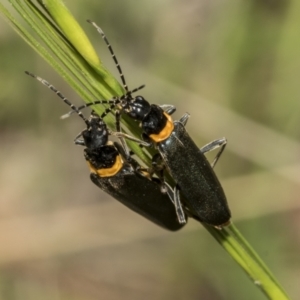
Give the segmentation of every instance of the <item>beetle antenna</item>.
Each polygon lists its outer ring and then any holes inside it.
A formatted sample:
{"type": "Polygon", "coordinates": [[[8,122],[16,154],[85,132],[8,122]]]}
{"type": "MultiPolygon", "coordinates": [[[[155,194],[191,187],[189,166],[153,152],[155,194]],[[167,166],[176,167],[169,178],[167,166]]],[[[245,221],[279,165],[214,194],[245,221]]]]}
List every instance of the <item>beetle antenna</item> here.
{"type": "Polygon", "coordinates": [[[126,92],[126,94],[129,94],[130,92],[127,85],[124,74],[123,75],[122,69],[119,63],[111,45],[108,40],[102,29],[94,22],[90,20],[87,20],[87,22],[93,25],[100,34],[102,38],[105,42],[109,50],[117,68],[124,88],[126,92]]]}
{"type": "MultiPolygon", "coordinates": [[[[50,89],[52,91],[65,103],[69,106],[71,107],[72,111],[73,112],[77,113],[83,120],[86,124],[88,127],[90,123],[86,118],[85,118],[80,110],[73,104],[58,90],[51,84],[44,79],[27,71],[25,71],[26,74],[34,78],[50,89]]],[[[110,112],[110,109],[106,109],[100,118],[104,119],[103,118],[110,112]]]]}

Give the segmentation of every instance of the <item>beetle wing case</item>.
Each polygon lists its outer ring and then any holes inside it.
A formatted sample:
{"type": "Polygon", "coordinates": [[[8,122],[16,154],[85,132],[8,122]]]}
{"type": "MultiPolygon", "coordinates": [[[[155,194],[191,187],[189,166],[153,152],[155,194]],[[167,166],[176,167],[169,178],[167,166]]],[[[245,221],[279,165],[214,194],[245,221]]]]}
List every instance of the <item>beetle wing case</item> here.
{"type": "Polygon", "coordinates": [[[157,147],[171,175],[176,182],[180,183],[180,189],[184,197],[184,200],[192,213],[198,216],[202,222],[215,226],[219,226],[228,222],[231,216],[227,203],[226,197],[219,181],[208,161],[195,144],[188,134],[183,124],[175,120],[173,131],[169,138],[157,144],[157,147]]]}
{"type": "Polygon", "coordinates": [[[180,224],[177,218],[174,205],[167,194],[163,194],[160,189],[160,184],[143,176],[134,170],[128,163],[124,163],[122,169],[115,175],[111,177],[101,177],[96,174],[91,173],[90,177],[93,182],[104,191],[132,210],[158,225],[170,231],[176,231],[183,227],[186,224],[180,224]]]}

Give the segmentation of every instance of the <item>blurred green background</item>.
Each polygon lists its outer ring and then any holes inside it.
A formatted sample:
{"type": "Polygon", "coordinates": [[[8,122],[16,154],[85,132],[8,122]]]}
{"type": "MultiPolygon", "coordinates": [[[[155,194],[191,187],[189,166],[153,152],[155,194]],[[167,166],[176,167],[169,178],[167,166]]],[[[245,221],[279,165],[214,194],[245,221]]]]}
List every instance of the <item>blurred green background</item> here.
{"type": "MultiPolygon", "coordinates": [[[[293,0],[210,1],[206,0],[140,1],[129,0],[65,1],[87,33],[105,64],[117,76],[113,62],[100,36],[85,20],[90,19],[96,21],[106,33],[121,63],[130,88],[146,83],[143,95],[152,103],[177,105],[176,119],[186,112],[192,113],[187,128],[199,146],[203,145],[214,139],[226,136],[229,143],[215,170],[224,187],[232,212],[234,222],[268,265],[294,300],[300,295],[299,279],[300,273],[299,199],[300,185],[300,100],[300,1],[293,0]]],[[[176,299],[266,299],[232,260],[201,226],[192,220],[179,233],[169,233],[153,225],[104,194],[90,182],[88,169],[82,154],[82,148],[73,146],[73,138],[85,126],[77,116],[61,122],[59,116],[69,110],[53,93],[23,73],[28,70],[45,78],[52,83],[77,105],[82,101],[13,31],[4,21],[0,18],[0,139],[0,299],[48,299],[176,299]]]]}

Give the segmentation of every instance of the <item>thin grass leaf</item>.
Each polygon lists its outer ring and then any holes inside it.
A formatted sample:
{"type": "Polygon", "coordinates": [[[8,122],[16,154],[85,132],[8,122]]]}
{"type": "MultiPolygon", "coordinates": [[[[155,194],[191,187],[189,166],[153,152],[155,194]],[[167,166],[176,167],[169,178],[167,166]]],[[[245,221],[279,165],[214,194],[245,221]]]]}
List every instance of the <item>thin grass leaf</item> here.
{"type": "Polygon", "coordinates": [[[206,228],[229,254],[243,269],[246,273],[251,279],[256,286],[258,286],[269,299],[278,300],[285,300],[289,298],[285,290],[281,286],[272,273],[254,250],[234,225],[232,222],[231,224],[225,227],[221,230],[219,230],[207,225],[204,225],[206,228]]]}

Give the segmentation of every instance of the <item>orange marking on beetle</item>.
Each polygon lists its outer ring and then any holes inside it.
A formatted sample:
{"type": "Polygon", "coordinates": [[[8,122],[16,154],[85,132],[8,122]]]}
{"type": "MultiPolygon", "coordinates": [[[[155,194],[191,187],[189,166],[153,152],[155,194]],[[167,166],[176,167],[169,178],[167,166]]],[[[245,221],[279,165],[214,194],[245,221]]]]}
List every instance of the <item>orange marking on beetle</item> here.
{"type": "Polygon", "coordinates": [[[166,115],[167,121],[167,122],[165,126],[159,134],[151,134],[150,137],[153,141],[157,143],[162,141],[168,138],[171,134],[174,128],[174,124],[172,119],[171,116],[164,112],[165,117],[166,115]]]}
{"type": "Polygon", "coordinates": [[[119,154],[116,158],[116,160],[113,166],[109,168],[102,168],[97,170],[88,160],[87,162],[89,166],[91,174],[92,173],[94,173],[100,176],[101,177],[111,177],[115,175],[119,172],[123,165],[123,162],[120,155],[119,154]]]}

